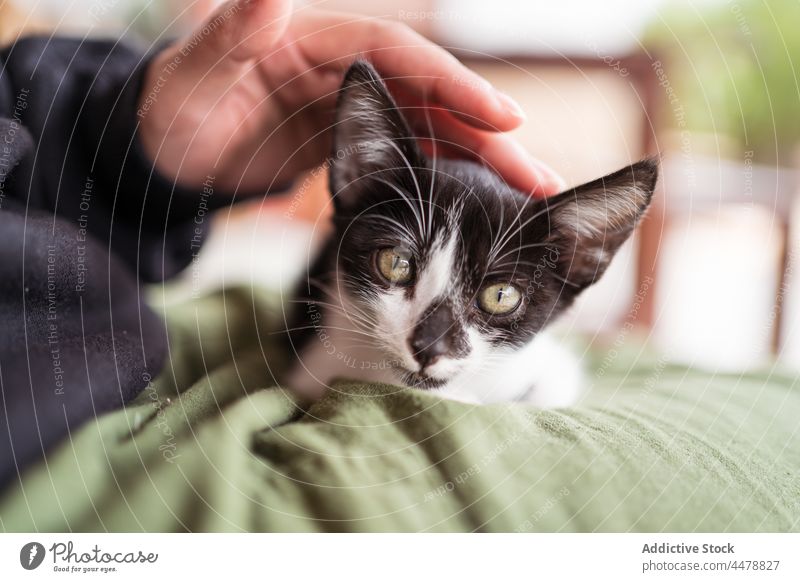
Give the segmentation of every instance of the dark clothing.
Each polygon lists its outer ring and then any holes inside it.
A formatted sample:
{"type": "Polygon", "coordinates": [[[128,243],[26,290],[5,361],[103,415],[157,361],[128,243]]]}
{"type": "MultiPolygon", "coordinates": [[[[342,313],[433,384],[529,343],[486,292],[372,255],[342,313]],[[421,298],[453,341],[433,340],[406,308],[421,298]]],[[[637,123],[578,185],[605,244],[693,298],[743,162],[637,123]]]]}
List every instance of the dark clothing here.
{"type": "Polygon", "coordinates": [[[139,280],[158,281],[177,273],[191,261],[208,221],[196,220],[201,200],[208,205],[207,193],[181,190],[155,173],[136,141],[138,101],[146,58],[139,52],[115,42],[33,38],[22,40],[0,53],[0,396],[0,486],[17,477],[17,472],[90,417],[119,407],[139,393],[162,368],[166,352],[166,334],[162,321],[143,303],[139,280]]]}

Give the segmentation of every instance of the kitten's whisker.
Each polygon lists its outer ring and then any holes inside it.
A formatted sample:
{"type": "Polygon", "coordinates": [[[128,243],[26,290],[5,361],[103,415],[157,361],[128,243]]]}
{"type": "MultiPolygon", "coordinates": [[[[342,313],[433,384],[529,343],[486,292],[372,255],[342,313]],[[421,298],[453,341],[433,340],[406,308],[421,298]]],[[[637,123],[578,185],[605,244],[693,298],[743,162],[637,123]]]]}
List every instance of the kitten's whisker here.
{"type": "Polygon", "coordinates": [[[313,328],[327,328],[334,329],[334,328],[343,330],[346,329],[351,329],[356,332],[361,333],[373,333],[374,327],[375,326],[362,324],[363,328],[359,326],[359,322],[353,321],[349,322],[356,326],[352,328],[343,328],[341,327],[337,328],[332,325],[319,322],[313,322],[306,326],[299,326],[296,328],[289,328],[281,330],[277,333],[293,330],[298,330],[313,328]]]}
{"type": "Polygon", "coordinates": [[[519,232],[534,220],[547,213],[559,207],[572,201],[571,199],[566,198],[555,204],[547,205],[541,210],[537,212],[518,226],[512,233],[503,238],[506,241],[519,232]]]}
{"type": "Polygon", "coordinates": [[[295,301],[295,303],[301,303],[306,304],[310,303],[330,309],[337,310],[344,315],[354,323],[359,322],[368,327],[374,327],[377,322],[368,314],[354,310],[348,310],[343,306],[339,304],[326,302],[321,300],[313,299],[305,300],[295,301]]]}
{"type": "Polygon", "coordinates": [[[515,261],[495,264],[492,264],[493,270],[498,270],[504,268],[502,267],[511,266],[515,267],[519,265],[531,267],[536,268],[541,265],[530,261],[516,260],[515,261]]]}
{"type": "Polygon", "coordinates": [[[293,332],[303,331],[311,329],[315,329],[313,325],[307,325],[309,326],[304,326],[288,327],[284,329],[279,330],[266,333],[269,336],[280,335],[293,332]]]}
{"type": "Polygon", "coordinates": [[[313,325],[308,326],[301,326],[293,327],[274,332],[270,332],[270,335],[282,334],[308,330],[334,330],[341,333],[341,337],[347,337],[347,334],[358,334],[362,336],[368,336],[371,342],[374,338],[369,336],[368,332],[360,332],[360,331],[348,328],[339,328],[331,326],[313,325]]]}
{"type": "MultiPolygon", "coordinates": [[[[341,348],[340,351],[346,352],[350,351],[363,350],[375,350],[374,344],[360,343],[347,343],[342,345],[337,345],[337,348],[341,348]]],[[[371,360],[375,358],[368,357],[367,360],[371,360]]]]}
{"type": "MultiPolygon", "coordinates": [[[[503,237],[502,243],[498,238],[507,230],[504,230],[504,206],[501,206],[501,218],[500,229],[497,234],[499,237],[494,239],[490,252],[490,258],[508,241],[506,239],[511,237],[503,237]]],[[[508,228],[510,229],[513,224],[520,222],[522,214],[533,196],[528,196],[520,207],[515,218],[510,224],[508,228]]]]}
{"type": "Polygon", "coordinates": [[[558,275],[552,272],[552,276],[558,280],[572,287],[577,289],[581,286],[577,284],[570,281],[565,278],[558,275]]]}
{"type": "MultiPolygon", "coordinates": [[[[421,208],[423,204],[421,190],[415,172],[408,159],[399,146],[392,140],[388,140],[389,145],[395,149],[402,159],[408,170],[414,182],[420,204],[421,208]]],[[[423,213],[422,212],[423,224],[427,222],[423,213]]],[[[427,227],[423,230],[423,234],[428,231],[427,227]]]]}
{"type": "Polygon", "coordinates": [[[287,331],[297,331],[303,329],[320,329],[344,332],[353,333],[365,336],[373,340],[375,339],[374,335],[371,333],[355,329],[320,324],[318,325],[314,325],[297,328],[294,328],[286,330],[281,330],[285,333],[287,331]]]}
{"type": "Polygon", "coordinates": [[[433,151],[432,154],[432,171],[428,202],[429,216],[427,232],[428,238],[427,240],[432,240],[431,226],[433,221],[433,197],[437,168],[437,148],[434,129],[430,116],[430,112],[425,101],[424,103],[425,107],[424,108],[425,116],[431,139],[433,151]]]}
{"type": "Polygon", "coordinates": [[[394,190],[409,207],[414,215],[419,231],[420,241],[425,241],[425,231],[424,218],[421,213],[422,209],[415,206],[407,194],[395,185],[386,180],[379,177],[374,178],[378,181],[394,190]]]}
{"type": "Polygon", "coordinates": [[[390,217],[382,215],[374,214],[367,214],[362,216],[365,218],[372,218],[378,220],[383,220],[397,227],[407,238],[412,239],[414,238],[411,232],[407,227],[396,220],[390,217]]]}
{"type": "Polygon", "coordinates": [[[351,324],[362,327],[365,329],[374,329],[376,326],[376,322],[370,319],[368,319],[352,312],[347,311],[341,307],[333,305],[329,305],[325,307],[334,312],[339,314],[348,320],[351,324]]]}
{"type": "MultiPolygon", "coordinates": [[[[338,287],[334,290],[330,285],[317,279],[309,279],[309,282],[317,289],[332,299],[338,304],[342,304],[345,297],[340,291],[338,287]]],[[[345,274],[339,273],[336,279],[337,283],[348,280],[358,285],[359,281],[345,274]]]]}
{"type": "Polygon", "coordinates": [[[497,257],[494,257],[492,262],[501,260],[511,254],[517,252],[527,249],[534,248],[546,247],[550,246],[550,243],[531,243],[533,244],[521,245],[507,251],[503,254],[497,257]]]}

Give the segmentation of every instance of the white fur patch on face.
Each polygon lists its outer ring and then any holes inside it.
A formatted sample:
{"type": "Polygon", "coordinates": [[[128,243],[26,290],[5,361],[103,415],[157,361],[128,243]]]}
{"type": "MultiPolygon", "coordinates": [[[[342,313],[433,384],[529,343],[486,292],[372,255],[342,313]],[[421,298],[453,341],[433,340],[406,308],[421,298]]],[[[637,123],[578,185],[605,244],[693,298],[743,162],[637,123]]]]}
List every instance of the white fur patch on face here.
{"type": "Polygon", "coordinates": [[[444,242],[437,242],[431,251],[429,262],[418,276],[415,288],[414,304],[420,308],[419,316],[425,312],[435,300],[440,300],[451,293],[457,277],[455,270],[456,238],[452,236],[444,242]]]}
{"type": "Polygon", "coordinates": [[[375,314],[378,324],[375,333],[390,350],[392,354],[401,364],[405,368],[414,372],[419,371],[419,366],[409,348],[407,339],[416,324],[413,312],[413,302],[408,301],[404,289],[396,288],[380,295],[377,301],[378,306],[375,314]]]}
{"type": "MultiPolygon", "coordinates": [[[[427,263],[417,274],[413,296],[410,300],[402,288],[395,288],[381,294],[377,300],[375,313],[379,326],[376,331],[385,345],[389,346],[394,356],[408,371],[421,372],[421,367],[414,357],[409,345],[409,338],[414,331],[420,319],[436,301],[441,301],[454,291],[456,276],[456,239],[454,235],[446,240],[437,240],[434,244],[427,263]]],[[[448,358],[441,358],[425,372],[435,378],[446,378],[461,367],[461,362],[448,358]]]]}
{"type": "Polygon", "coordinates": [[[428,368],[427,372],[431,377],[439,379],[452,379],[459,374],[469,373],[470,370],[478,371],[484,364],[484,358],[491,352],[492,346],[480,333],[476,328],[468,327],[466,330],[467,340],[470,347],[470,351],[467,360],[455,360],[451,358],[441,358],[428,368]]]}

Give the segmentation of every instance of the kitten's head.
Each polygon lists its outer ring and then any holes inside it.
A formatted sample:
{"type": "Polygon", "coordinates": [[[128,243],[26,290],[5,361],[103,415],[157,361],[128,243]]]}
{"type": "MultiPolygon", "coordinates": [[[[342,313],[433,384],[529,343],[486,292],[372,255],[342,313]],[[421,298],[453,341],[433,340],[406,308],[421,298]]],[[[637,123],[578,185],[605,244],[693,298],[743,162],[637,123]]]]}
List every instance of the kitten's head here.
{"type": "Polygon", "coordinates": [[[542,201],[512,189],[485,167],[471,162],[428,159],[421,151],[404,118],[375,70],[365,62],[356,62],[347,73],[338,102],[330,179],[335,208],[338,292],[361,326],[370,325],[369,331],[390,361],[397,362],[397,379],[413,386],[435,387],[529,341],[603,274],[616,252],[628,238],[650,202],[657,177],[656,161],[644,160],[599,179],[542,201]]]}

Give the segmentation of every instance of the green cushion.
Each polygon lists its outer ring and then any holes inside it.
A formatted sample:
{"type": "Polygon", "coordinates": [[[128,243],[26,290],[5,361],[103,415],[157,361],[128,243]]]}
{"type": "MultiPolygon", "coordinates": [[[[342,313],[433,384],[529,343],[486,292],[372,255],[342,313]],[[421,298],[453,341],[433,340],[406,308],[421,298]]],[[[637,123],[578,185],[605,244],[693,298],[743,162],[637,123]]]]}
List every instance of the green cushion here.
{"type": "Polygon", "coordinates": [[[777,373],[730,375],[705,373],[671,365],[633,350],[594,354],[591,390],[578,407],[546,412],[515,404],[480,407],[441,400],[431,393],[341,381],[327,397],[304,413],[287,392],[271,387],[289,361],[277,344],[282,311],[274,296],[235,290],[166,308],[171,337],[171,364],[134,405],[87,424],[0,497],[0,529],[11,531],[186,531],[800,531],[800,385],[796,378],[777,373]]]}

